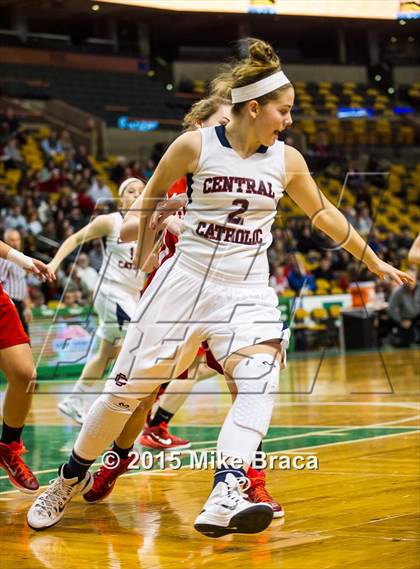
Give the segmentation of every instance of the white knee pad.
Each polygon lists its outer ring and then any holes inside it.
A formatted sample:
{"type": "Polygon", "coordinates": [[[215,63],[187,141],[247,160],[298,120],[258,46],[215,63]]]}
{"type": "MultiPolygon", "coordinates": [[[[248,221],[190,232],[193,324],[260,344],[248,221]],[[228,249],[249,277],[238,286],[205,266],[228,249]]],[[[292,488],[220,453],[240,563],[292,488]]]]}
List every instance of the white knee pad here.
{"type": "Polygon", "coordinates": [[[137,399],[130,398],[126,398],[110,394],[102,394],[95,402],[92,406],[85,420],[74,447],[76,453],[80,456],[88,460],[94,460],[102,452],[118,437],[130,417],[140,403],[137,399]]]}
{"type": "Polygon", "coordinates": [[[271,354],[258,353],[241,360],[234,369],[233,376],[238,392],[236,399],[233,405],[233,420],[238,426],[258,432],[262,437],[266,435],[270,422],[275,400],[275,395],[278,391],[279,383],[280,365],[276,357],[271,354]]]}

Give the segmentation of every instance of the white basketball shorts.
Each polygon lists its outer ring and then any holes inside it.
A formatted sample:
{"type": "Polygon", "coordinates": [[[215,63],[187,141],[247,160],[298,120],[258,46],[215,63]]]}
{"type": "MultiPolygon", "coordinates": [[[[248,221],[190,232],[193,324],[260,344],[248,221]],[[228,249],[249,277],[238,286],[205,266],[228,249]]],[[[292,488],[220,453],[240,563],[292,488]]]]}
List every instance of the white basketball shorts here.
{"type": "Polygon", "coordinates": [[[103,392],[129,397],[143,397],[161,384],[175,378],[192,364],[202,341],[207,340],[214,356],[222,366],[228,356],[242,348],[273,339],[282,339],[286,349],[290,334],[289,329],[281,322],[277,296],[270,286],[261,287],[223,284],[206,279],[204,275],[181,268],[175,256],[162,265],[142,297],[131,321],[120,353],[103,392]]]}
{"type": "Polygon", "coordinates": [[[133,293],[133,292],[114,285],[110,281],[102,280],[94,296],[94,307],[98,315],[99,323],[96,333],[98,337],[107,341],[115,345],[119,345],[126,333],[128,324],[134,316],[140,297],[140,292],[133,293]]]}

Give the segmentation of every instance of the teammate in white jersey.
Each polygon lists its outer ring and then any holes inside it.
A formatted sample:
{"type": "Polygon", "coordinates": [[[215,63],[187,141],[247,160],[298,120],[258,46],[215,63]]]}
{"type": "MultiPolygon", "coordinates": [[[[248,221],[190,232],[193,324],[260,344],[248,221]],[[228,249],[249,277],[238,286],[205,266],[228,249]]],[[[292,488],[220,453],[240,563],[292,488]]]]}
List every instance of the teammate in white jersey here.
{"type": "Polygon", "coordinates": [[[258,533],[270,524],[274,513],[268,504],[253,504],[244,498],[243,491],[248,467],[269,426],[289,332],[282,324],[274,291],[269,288],[266,251],[271,241],[270,231],[279,198],[286,190],[316,225],[381,277],[387,276],[399,283],[413,281],[410,276],[381,261],[316,186],[300,152],[278,142],[278,134],[290,125],[294,94],[293,87],[280,68],[280,62],[271,46],[259,40],[251,40],[248,58],[235,65],[227,77],[230,85],[233,107],[232,119],[225,129],[210,128],[183,134],[167,150],[140,198],[127,215],[120,236],[126,240],[125,227],[131,226],[130,216],[140,217],[138,257],[139,267],[144,263],[158,216],[164,215],[165,207],[152,216],[156,200],[161,199],[169,186],[183,175],[190,174],[191,181],[185,227],[178,254],[162,265],[140,301],[123,346],[105,390],[92,407],[81,430],[69,461],[59,469],[59,475],[50,488],[37,498],[28,513],[28,524],[35,529],[47,528],[59,522],[71,497],[88,491],[91,485],[90,465],[122,429],[140,402],[159,385],[189,367],[201,342],[206,340],[237,395],[222,427],[218,441],[218,454],[223,458],[215,474],[214,487],[195,523],[195,529],[214,538],[230,533],[258,533]]]}
{"type": "Polygon", "coordinates": [[[121,341],[127,324],[134,314],[140,295],[144,279],[143,275],[133,264],[134,243],[123,243],[119,236],[123,220],[123,213],[128,210],[144,189],[143,181],[136,178],[130,178],[122,182],[119,188],[120,206],[117,212],[98,216],[85,227],[65,240],[48,266],[51,272],[55,274],[64,259],[76,248],[96,238],[102,238],[103,260],[94,294],[94,306],[99,318],[99,325],[96,332],[99,342],[99,351],[85,366],[81,376],[74,386],[71,394],[58,403],[58,409],[81,425],[92,400],[90,394],[102,392],[101,380],[107,365],[117,357],[121,346],[121,341]]]}

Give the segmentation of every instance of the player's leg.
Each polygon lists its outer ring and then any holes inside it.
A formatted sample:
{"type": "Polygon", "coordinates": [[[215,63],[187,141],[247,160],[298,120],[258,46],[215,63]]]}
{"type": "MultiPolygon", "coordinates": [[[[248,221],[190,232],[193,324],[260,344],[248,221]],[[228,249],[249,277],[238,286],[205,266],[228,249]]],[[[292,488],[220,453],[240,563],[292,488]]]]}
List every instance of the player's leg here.
{"type": "Polygon", "coordinates": [[[92,463],[120,434],[141,400],[152,394],[160,384],[177,376],[181,370],[190,366],[198,349],[200,341],[198,328],[182,321],[186,310],[190,310],[194,303],[193,293],[196,288],[195,283],[185,283],[185,275],[175,272],[171,275],[172,265],[167,264],[148,289],[139,304],[134,318],[128,328],[127,336],[110,377],[106,383],[103,394],[95,401],[86,418],[68,462],[60,467],[58,477],[50,487],[36,499],[28,513],[28,524],[36,530],[53,526],[61,519],[70,500],[78,493],[85,494],[92,488],[92,477],[88,471],[92,463]],[[186,295],[187,303],[180,302],[181,292],[186,295]],[[169,322],[167,314],[172,315],[169,322]]]}
{"type": "Polygon", "coordinates": [[[121,342],[126,330],[127,325],[135,312],[137,302],[135,297],[127,292],[119,291],[114,287],[102,286],[95,296],[94,307],[98,315],[99,323],[95,335],[100,342],[98,351],[96,355],[87,362],[80,378],[75,384],[70,395],[64,398],[58,405],[59,410],[81,425],[96,396],[102,392],[102,379],[108,366],[114,362],[118,355],[121,347],[121,342]]]}
{"type": "Polygon", "coordinates": [[[0,443],[0,466],[5,469],[12,484],[20,490],[26,493],[32,493],[38,490],[39,484],[35,476],[29,468],[23,461],[21,456],[26,450],[22,443],[22,433],[31,404],[33,392],[35,387],[36,372],[31,350],[28,343],[23,343],[0,350],[0,367],[8,382],[3,401],[3,422],[0,443]]]}
{"type": "Polygon", "coordinates": [[[190,394],[196,382],[214,376],[215,371],[209,368],[205,361],[205,352],[201,348],[192,366],[182,374],[180,378],[171,381],[160,398],[159,403],[152,417],[148,422],[138,441],[144,447],[158,450],[173,449],[185,449],[191,446],[190,442],[186,439],[181,438],[169,432],[168,426],[173,417],[184,403],[190,394]]]}
{"type": "Polygon", "coordinates": [[[58,409],[64,414],[80,424],[82,424],[87,413],[94,400],[95,394],[101,393],[103,386],[102,379],[108,366],[117,358],[120,348],[119,344],[101,337],[98,351],[93,358],[88,361],[84,367],[82,374],[73,387],[72,392],[57,404],[58,409]]]}
{"type": "Polygon", "coordinates": [[[126,472],[132,460],[130,454],[133,448],[135,440],[145,424],[147,415],[154,402],[157,390],[155,390],[151,395],[141,400],[138,406],[127,422],[122,431],[114,441],[112,448],[113,456],[109,465],[103,464],[93,476],[93,484],[91,490],[82,496],[88,502],[92,503],[100,501],[106,498],[112,492],[117,478],[126,472]]]}
{"type": "Polygon", "coordinates": [[[252,503],[244,499],[244,481],[249,485],[246,474],[260,444],[268,429],[274,404],[274,394],[278,389],[280,368],[283,355],[280,342],[266,342],[239,350],[226,359],[224,367],[228,380],[228,384],[234,382],[234,388],[230,389],[236,394],[234,402],[225,420],[218,439],[218,454],[223,460],[216,471],[213,490],[196,521],[195,526],[197,530],[211,537],[217,537],[230,533],[256,533],[266,528],[273,516],[273,511],[268,503],[252,503]],[[231,513],[227,512],[230,505],[231,513]]]}
{"type": "MultiPolygon", "coordinates": [[[[271,496],[266,486],[263,446],[263,441],[262,439],[255,453],[255,459],[249,467],[246,474],[249,481],[250,485],[246,492],[248,500],[254,503],[267,503],[273,508],[273,518],[280,518],[284,517],[284,508],[278,501],[271,496]]],[[[237,388],[232,378],[230,378],[230,382],[227,383],[231,386],[232,400],[232,404],[234,404],[237,394],[237,388]]]]}

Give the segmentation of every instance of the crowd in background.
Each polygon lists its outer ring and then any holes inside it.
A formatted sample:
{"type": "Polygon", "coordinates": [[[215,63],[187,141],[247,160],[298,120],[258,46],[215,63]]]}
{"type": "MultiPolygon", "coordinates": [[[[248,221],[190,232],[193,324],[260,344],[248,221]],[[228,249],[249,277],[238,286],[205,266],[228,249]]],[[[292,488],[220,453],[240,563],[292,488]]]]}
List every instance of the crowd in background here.
{"type": "MultiPolygon", "coordinates": [[[[13,194],[5,186],[0,184],[0,238],[6,229],[16,229],[22,235],[24,252],[48,262],[62,242],[89,222],[94,215],[115,210],[116,204],[111,189],[95,169],[86,146],[74,144],[68,131],[54,132],[39,142],[43,160],[43,167],[36,171],[30,170],[25,162],[21,150],[27,136],[14,112],[8,109],[0,118],[0,159],[5,170],[17,168],[20,172],[17,192],[13,194]]],[[[272,232],[273,241],[268,253],[270,268],[270,283],[279,295],[288,290],[300,295],[303,286],[305,294],[316,293],[319,280],[330,283],[329,290],[333,292],[346,291],[350,283],[377,279],[343,249],[336,249],[326,236],[314,230],[309,219],[282,215],[280,201],[280,216],[272,232]]],[[[383,259],[398,267],[405,266],[408,251],[415,237],[407,227],[398,234],[389,231],[384,240],[373,226],[371,196],[368,190],[369,185],[362,175],[357,175],[357,157],[339,156],[333,148],[307,146],[306,155],[311,168],[342,181],[348,171],[353,171],[348,188],[356,197],[355,208],[345,204],[341,209],[347,219],[368,241],[373,250],[383,259]]],[[[62,266],[55,285],[46,285],[29,276],[29,290],[34,306],[43,306],[51,300],[59,300],[67,307],[89,304],[102,260],[102,245],[100,240],[94,240],[84,247],[82,255],[75,251],[62,266]]],[[[119,157],[109,172],[109,179],[118,184],[127,177],[149,178],[164,151],[164,145],[157,144],[145,165],[119,157]]],[[[384,166],[373,156],[358,157],[365,162],[362,171],[380,171],[384,166]]],[[[391,293],[391,284],[377,282],[377,288],[387,301],[391,293]]],[[[380,187],[387,182],[379,176],[375,183],[380,187]]]]}

